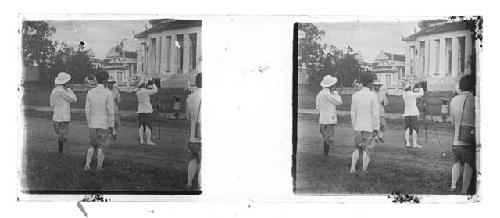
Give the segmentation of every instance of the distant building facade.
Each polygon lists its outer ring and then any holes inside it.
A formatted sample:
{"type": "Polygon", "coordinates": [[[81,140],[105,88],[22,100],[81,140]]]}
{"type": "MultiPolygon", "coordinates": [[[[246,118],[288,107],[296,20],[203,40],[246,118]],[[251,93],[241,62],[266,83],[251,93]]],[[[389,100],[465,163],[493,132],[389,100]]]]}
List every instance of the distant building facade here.
{"type": "Polygon", "coordinates": [[[161,79],[162,87],[185,87],[194,84],[194,79],[196,74],[202,72],[201,35],[201,28],[202,24],[201,20],[182,20],[163,19],[159,20],[149,20],[153,27],[133,36],[140,41],[140,46],[138,51],[137,66],[137,71],[138,75],[148,78],[158,77],[161,79]]]}
{"type": "Polygon", "coordinates": [[[396,87],[401,84],[401,82],[405,76],[405,55],[401,54],[392,53],[381,50],[379,54],[376,57],[374,62],[371,67],[371,71],[377,75],[377,79],[382,83],[384,87],[388,88],[392,88],[396,87]]]}
{"type": "Polygon", "coordinates": [[[118,86],[130,86],[133,82],[137,74],[137,51],[139,44],[138,40],[134,39],[126,39],[118,45],[110,49],[104,61],[104,68],[117,82],[118,86]]]}
{"type": "Polygon", "coordinates": [[[432,89],[452,89],[453,85],[460,76],[471,73],[472,69],[469,60],[474,51],[475,40],[471,35],[472,33],[464,22],[450,22],[444,21],[432,23],[426,26],[419,31],[403,39],[406,48],[406,60],[405,67],[408,79],[420,80],[423,79],[427,80],[432,89]]]}

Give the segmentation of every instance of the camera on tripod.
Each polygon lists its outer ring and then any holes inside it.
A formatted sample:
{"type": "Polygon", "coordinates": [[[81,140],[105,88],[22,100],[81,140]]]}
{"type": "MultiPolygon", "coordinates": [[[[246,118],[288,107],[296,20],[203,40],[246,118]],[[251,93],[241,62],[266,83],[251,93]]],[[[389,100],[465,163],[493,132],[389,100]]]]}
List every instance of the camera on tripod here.
{"type": "Polygon", "coordinates": [[[414,85],[414,89],[419,88],[420,88],[425,92],[427,92],[427,81],[423,80],[419,82],[414,85]]]}

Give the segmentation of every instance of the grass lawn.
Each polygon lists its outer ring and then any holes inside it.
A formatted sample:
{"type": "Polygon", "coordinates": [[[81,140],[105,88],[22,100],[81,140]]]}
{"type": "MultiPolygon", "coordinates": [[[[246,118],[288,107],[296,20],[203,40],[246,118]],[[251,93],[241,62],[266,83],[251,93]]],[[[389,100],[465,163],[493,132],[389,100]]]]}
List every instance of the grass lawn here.
{"type": "MultiPolygon", "coordinates": [[[[32,85],[23,87],[24,94],[22,98],[23,105],[44,106],[49,106],[50,102],[50,94],[52,90],[52,86],[44,85],[32,85]]],[[[175,96],[185,96],[180,98],[181,102],[181,112],[185,112],[185,106],[186,94],[183,89],[159,89],[160,103],[163,108],[168,111],[173,111],[173,107],[175,100],[175,96]]],[[[137,96],[135,92],[120,92],[121,98],[122,99],[119,105],[120,110],[133,111],[137,110],[137,96]]],[[[86,99],[86,92],[75,92],[77,98],[77,102],[71,104],[71,108],[84,108],[86,99]]]]}
{"type": "MultiPolygon", "coordinates": [[[[433,114],[436,115],[441,115],[441,107],[442,103],[440,98],[445,97],[449,98],[453,96],[451,92],[428,92],[425,98],[430,106],[433,114]]],[[[298,96],[298,108],[305,109],[315,109],[315,104],[317,92],[307,91],[309,90],[302,90],[298,96]]],[[[385,108],[386,113],[395,113],[402,114],[404,111],[404,104],[401,96],[392,95],[388,95],[389,104],[385,108]]],[[[338,110],[349,111],[351,106],[352,94],[345,94],[341,96],[342,98],[343,104],[337,107],[338,110]]]]}
{"type": "MultiPolygon", "coordinates": [[[[403,122],[393,121],[388,122],[389,129],[385,133],[385,142],[377,144],[368,169],[368,174],[362,174],[358,172],[354,174],[349,174],[354,141],[352,128],[348,119],[342,118],[335,131],[335,148],[331,148],[329,157],[322,156],[323,143],[316,117],[300,115],[298,119],[298,141],[297,146],[295,188],[297,194],[388,194],[394,191],[399,191],[403,193],[422,194],[450,194],[449,189],[451,182],[451,168],[453,161],[453,156],[451,152],[452,134],[450,126],[440,126],[439,135],[443,147],[438,146],[437,139],[433,131],[429,132],[427,142],[423,133],[419,134],[419,144],[425,147],[420,149],[408,149],[404,147],[403,122]]],[[[356,170],[361,169],[361,161],[359,161],[356,170]]],[[[458,187],[462,186],[459,181],[458,187]]]]}
{"type": "MultiPolygon", "coordinates": [[[[102,172],[99,173],[94,170],[90,171],[83,171],[82,167],[85,163],[85,154],[66,154],[60,155],[55,152],[41,152],[33,151],[27,153],[26,157],[27,165],[25,170],[26,174],[26,183],[30,190],[56,191],[179,191],[184,190],[187,174],[186,170],[173,167],[166,167],[158,166],[146,163],[137,163],[133,161],[112,157],[106,159],[106,165],[102,172]]],[[[96,159],[91,165],[95,170],[95,165],[96,159]]]]}
{"type": "Polygon", "coordinates": [[[153,140],[158,145],[154,146],[138,145],[137,130],[135,123],[124,122],[118,133],[118,140],[111,140],[111,144],[105,149],[106,158],[103,164],[103,171],[99,173],[95,171],[95,155],[92,165],[92,170],[87,172],[83,171],[88,143],[88,128],[85,122],[75,119],[70,123],[69,142],[65,146],[63,154],[58,154],[55,135],[52,129],[52,124],[45,113],[28,113],[24,115],[29,117],[25,123],[25,137],[21,177],[22,190],[43,191],[51,190],[64,191],[160,191],[164,192],[179,191],[186,191],[185,186],[187,179],[187,165],[189,158],[189,153],[187,148],[188,132],[188,125],[183,122],[175,122],[161,128],[161,137],[159,137],[157,128],[153,130],[153,140]]]}

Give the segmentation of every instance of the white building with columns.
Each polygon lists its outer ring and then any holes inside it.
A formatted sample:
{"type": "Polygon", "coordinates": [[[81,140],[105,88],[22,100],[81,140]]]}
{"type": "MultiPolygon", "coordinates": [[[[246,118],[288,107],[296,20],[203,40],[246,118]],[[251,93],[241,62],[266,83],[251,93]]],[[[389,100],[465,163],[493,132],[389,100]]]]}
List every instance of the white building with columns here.
{"type": "Polygon", "coordinates": [[[462,75],[470,74],[472,69],[470,64],[469,59],[473,53],[475,41],[472,36],[472,32],[468,28],[463,22],[441,22],[429,26],[407,37],[403,38],[405,42],[406,59],[405,64],[405,79],[412,80],[428,80],[429,90],[450,90],[454,89],[455,84],[462,75]]]}
{"type": "Polygon", "coordinates": [[[393,88],[398,86],[405,75],[405,55],[401,54],[394,53],[388,52],[381,50],[377,56],[376,55],[375,61],[372,65],[371,70],[376,75],[378,80],[382,83],[384,88],[393,88]]]}
{"type": "Polygon", "coordinates": [[[134,36],[136,38],[140,40],[140,47],[138,52],[137,67],[137,71],[138,75],[148,79],[155,77],[161,78],[162,88],[174,87],[172,88],[187,87],[194,82],[195,74],[202,72],[201,35],[202,20],[182,20],[162,19],[160,20],[149,20],[152,27],[134,36]]]}

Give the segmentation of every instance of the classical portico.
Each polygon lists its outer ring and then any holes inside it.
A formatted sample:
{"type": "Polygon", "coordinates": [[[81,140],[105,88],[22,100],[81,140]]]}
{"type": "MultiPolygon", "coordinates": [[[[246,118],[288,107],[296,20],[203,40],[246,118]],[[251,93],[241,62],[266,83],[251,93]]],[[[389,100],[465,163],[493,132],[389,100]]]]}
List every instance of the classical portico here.
{"type": "Polygon", "coordinates": [[[471,31],[464,28],[464,26],[453,23],[447,23],[434,27],[429,30],[422,30],[402,40],[406,42],[406,60],[405,67],[408,76],[416,78],[430,78],[457,77],[466,74],[470,74],[472,69],[470,64],[469,59],[473,52],[473,43],[475,42],[471,35],[471,31]]]}

